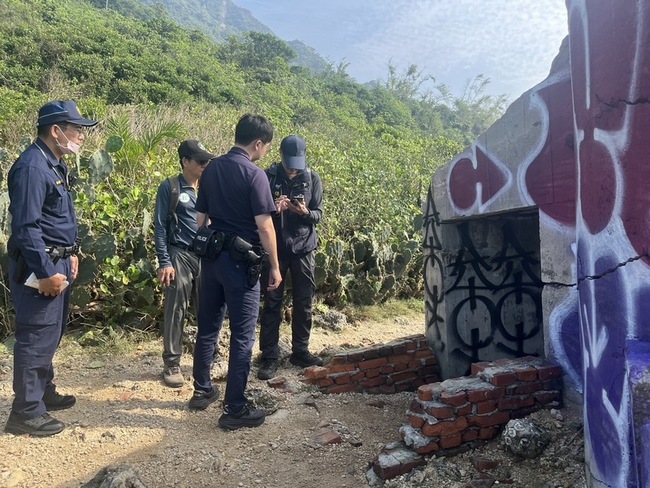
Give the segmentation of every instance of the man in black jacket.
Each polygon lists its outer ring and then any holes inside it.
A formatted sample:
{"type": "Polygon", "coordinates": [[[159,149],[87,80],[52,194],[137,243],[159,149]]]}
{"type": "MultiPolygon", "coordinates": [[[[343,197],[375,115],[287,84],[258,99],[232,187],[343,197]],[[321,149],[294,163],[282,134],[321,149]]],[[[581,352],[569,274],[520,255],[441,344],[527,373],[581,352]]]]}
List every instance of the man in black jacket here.
{"type": "Polygon", "coordinates": [[[308,347],[312,320],[312,301],[315,290],[314,270],[315,266],[315,250],[318,244],[316,225],[322,220],[322,183],[317,173],[306,167],[306,146],[304,140],[294,134],[282,140],[280,148],[282,163],[272,165],[267,171],[277,210],[274,220],[281,274],[283,281],[277,289],[265,293],[264,303],[261,321],[260,346],[262,353],[262,362],[258,371],[258,379],[268,379],[274,376],[278,366],[279,352],[278,348],[285,277],[288,270],[291,275],[292,287],[292,353],[288,361],[299,367],[322,365],[322,360],[308,351],[308,347]]]}

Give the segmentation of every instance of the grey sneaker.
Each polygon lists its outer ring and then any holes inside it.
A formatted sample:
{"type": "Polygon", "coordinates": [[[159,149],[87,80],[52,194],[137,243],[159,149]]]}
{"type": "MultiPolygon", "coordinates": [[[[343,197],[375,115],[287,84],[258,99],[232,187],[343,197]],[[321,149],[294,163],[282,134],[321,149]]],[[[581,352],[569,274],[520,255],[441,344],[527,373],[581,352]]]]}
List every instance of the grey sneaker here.
{"type": "Polygon", "coordinates": [[[167,366],[163,371],[163,377],[164,381],[168,386],[176,388],[183,386],[185,381],[179,366],[167,366]]]}
{"type": "Polygon", "coordinates": [[[263,380],[267,380],[273,378],[278,368],[278,361],[273,359],[264,359],[258,370],[257,378],[263,380]]]}
{"type": "Polygon", "coordinates": [[[212,390],[209,392],[204,392],[200,390],[195,390],[192,397],[189,402],[189,408],[192,410],[205,410],[209,405],[218,400],[220,394],[219,389],[213,386],[212,390]]]}
{"type": "Polygon", "coordinates": [[[218,421],[219,426],[228,430],[236,430],[243,427],[256,427],[262,425],[265,420],[265,412],[261,409],[255,409],[251,404],[246,404],[242,409],[236,412],[231,410],[228,406],[225,407],[223,413],[218,421]]]}
{"type": "Polygon", "coordinates": [[[17,435],[22,435],[27,434],[31,436],[41,437],[54,435],[59,433],[65,429],[65,424],[50,416],[47,412],[40,416],[32,419],[22,420],[16,413],[11,412],[4,429],[5,432],[17,435]]]}

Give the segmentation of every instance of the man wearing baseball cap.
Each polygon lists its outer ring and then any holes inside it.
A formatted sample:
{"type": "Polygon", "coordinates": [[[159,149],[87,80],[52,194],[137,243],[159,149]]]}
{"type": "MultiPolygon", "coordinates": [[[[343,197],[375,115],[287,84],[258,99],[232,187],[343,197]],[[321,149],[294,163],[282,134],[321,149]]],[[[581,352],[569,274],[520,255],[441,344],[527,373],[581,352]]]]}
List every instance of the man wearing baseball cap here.
{"type": "Polygon", "coordinates": [[[271,379],[276,373],[279,360],[279,333],[281,321],[285,276],[288,271],[291,275],[292,307],[292,352],[288,362],[303,368],[323,364],[322,360],[309,352],[308,347],[312,322],[312,302],[315,291],[315,250],[318,244],[316,225],[322,220],[322,183],[318,174],[306,166],[306,145],[304,140],[295,134],[282,139],[280,147],[281,163],[272,165],[267,172],[277,211],[274,217],[279,262],[282,281],[277,289],[265,292],[260,333],[261,364],[258,373],[258,379],[271,379]]]}
{"type": "Polygon", "coordinates": [[[10,291],[16,315],[15,319],[14,372],[13,385],[15,396],[4,431],[15,435],[48,436],[61,432],[65,427],[63,423],[50,416],[49,412],[72,407],[76,401],[74,395],[62,395],[56,389],[52,360],[67,325],[71,282],[77,277],[78,265],[77,222],[70,187],[69,171],[62,156],[78,154],[85,139],[85,128],[96,126],[98,122],[82,117],[74,100],[48,102],[39,109],[37,124],[37,138],[15,161],[8,174],[12,234],[8,242],[10,291]],[[33,274],[37,281],[33,287],[27,285],[25,280],[33,274]]]}
{"type": "Polygon", "coordinates": [[[204,169],[214,156],[197,140],[185,140],[178,147],[179,163],[183,171],[176,176],[165,179],[158,188],[155,211],[155,247],[158,259],[157,277],[160,283],[165,286],[165,302],[163,332],[163,380],[169,387],[181,387],[185,383],[180,367],[184,326],[191,298],[198,310],[200,259],[188,249],[198,231],[197,213],[195,208],[199,179],[204,169]]]}

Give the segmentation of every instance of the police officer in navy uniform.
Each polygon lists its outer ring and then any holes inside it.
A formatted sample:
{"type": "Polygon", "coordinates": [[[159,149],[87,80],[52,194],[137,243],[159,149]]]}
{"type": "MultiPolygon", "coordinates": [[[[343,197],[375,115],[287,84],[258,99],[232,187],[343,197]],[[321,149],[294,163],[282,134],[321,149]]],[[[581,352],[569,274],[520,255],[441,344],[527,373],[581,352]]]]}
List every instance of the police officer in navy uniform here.
{"type": "Polygon", "coordinates": [[[53,357],[67,325],[71,282],[76,278],[78,270],[77,245],[77,223],[70,187],[69,171],[63,159],[64,155],[77,154],[85,138],[84,128],[95,126],[98,122],[82,117],[74,100],[49,102],[40,108],[37,124],[37,139],[20,155],[9,171],[8,180],[12,234],[8,242],[10,291],[16,314],[15,322],[14,371],[13,387],[15,396],[4,431],[18,435],[49,436],[61,432],[65,427],[63,423],[50,416],[48,412],[72,407],[77,399],[71,395],[60,395],[54,383],[53,357]],[[38,281],[35,288],[26,285],[25,281],[32,272],[38,281]]]}
{"type": "Polygon", "coordinates": [[[175,208],[171,209],[172,201],[172,183],[168,177],[159,186],[156,200],[154,224],[155,234],[155,247],[158,260],[157,278],[165,287],[165,303],[163,329],[163,380],[169,387],[181,387],[185,383],[180,367],[184,326],[190,302],[193,297],[196,310],[198,302],[200,262],[197,256],[189,250],[198,228],[197,215],[195,207],[200,176],[214,155],[208,152],[203,145],[196,140],[182,141],[178,148],[179,160],[183,172],[177,176],[178,190],[175,199],[175,208]]]}
{"type": "MultiPolygon", "coordinates": [[[[280,146],[281,164],[274,164],[266,171],[276,203],[277,212],[274,218],[281,275],[283,279],[288,271],[291,275],[292,301],[292,353],[288,362],[303,368],[323,364],[322,359],[310,353],[308,347],[312,322],[312,302],[315,291],[315,259],[314,252],[318,245],[316,226],[322,219],[323,209],[322,203],[323,191],[321,179],[317,173],[306,166],[306,145],[303,139],[294,134],[283,138],[280,146]]],[[[279,355],[279,335],[284,289],[284,281],[278,288],[265,294],[260,333],[260,345],[262,360],[258,373],[259,379],[271,379],[277,370],[279,355]]]]}
{"type": "Polygon", "coordinates": [[[215,260],[202,259],[200,303],[198,318],[198,330],[194,356],[193,372],[195,389],[189,408],[204,409],[219,397],[219,390],[211,383],[210,368],[225,306],[228,306],[231,335],[229,363],[223,413],[217,421],[222,428],[231,430],[262,425],[265,419],[264,411],[249,404],[245,395],[260,303],[259,263],[262,248],[268,253],[269,271],[268,289],[276,289],[281,282],[272,215],[276,209],[265,172],[253,163],[265,156],[273,138],[273,126],[264,116],[246,114],[237,123],[235,131],[235,146],[226,154],[214,159],[202,173],[196,206],[199,222],[205,214],[209,219],[209,227],[219,233],[219,242],[224,246],[215,260]]]}

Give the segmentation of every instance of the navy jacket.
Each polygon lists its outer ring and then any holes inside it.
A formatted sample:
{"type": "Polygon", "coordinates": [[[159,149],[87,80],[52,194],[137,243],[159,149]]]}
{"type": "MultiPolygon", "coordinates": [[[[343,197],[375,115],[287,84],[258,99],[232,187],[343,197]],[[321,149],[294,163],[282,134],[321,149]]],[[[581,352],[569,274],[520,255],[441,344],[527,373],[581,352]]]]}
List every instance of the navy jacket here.
{"type": "Polygon", "coordinates": [[[170,198],[172,189],[169,180],[165,179],[160,185],[157,192],[154,222],[154,236],[156,253],[158,258],[159,268],[172,266],[168,245],[174,245],[187,248],[192,242],[198,229],[197,220],[196,201],[197,197],[194,188],[184,179],[183,174],[178,175],[180,191],[175,213],[178,219],[178,225],[169,212],[170,198]]]}
{"type": "Polygon", "coordinates": [[[9,211],[12,217],[11,228],[13,230],[8,249],[18,249],[24,257],[30,270],[40,279],[47,278],[57,273],[50,257],[45,251],[46,247],[55,246],[73,246],[77,237],[77,222],[69,182],[68,169],[63,160],[59,162],[41,139],[37,139],[19,157],[12,166],[8,175],[8,187],[10,200],[9,211]]]}
{"type": "Polygon", "coordinates": [[[290,179],[286,174],[281,164],[274,164],[266,171],[271,187],[273,197],[277,199],[281,194],[292,198],[303,194],[309,214],[302,216],[286,210],[280,214],[274,214],[274,224],[276,232],[278,252],[280,257],[290,257],[294,255],[306,254],[316,249],[318,245],[318,238],[315,226],[322,220],[323,210],[323,189],[321,179],[315,171],[308,169],[299,173],[294,179],[290,179]]]}

